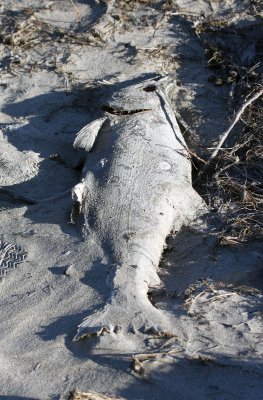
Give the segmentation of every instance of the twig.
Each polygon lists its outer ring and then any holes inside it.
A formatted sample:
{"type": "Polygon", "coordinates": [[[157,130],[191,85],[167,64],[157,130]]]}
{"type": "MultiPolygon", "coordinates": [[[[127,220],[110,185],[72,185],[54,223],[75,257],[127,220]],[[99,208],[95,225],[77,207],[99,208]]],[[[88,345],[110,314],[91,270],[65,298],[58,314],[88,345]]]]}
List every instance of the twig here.
{"type": "Polygon", "coordinates": [[[187,304],[193,301],[197,301],[195,300],[200,297],[207,292],[205,291],[200,292],[197,296],[196,294],[195,298],[194,296],[188,298],[185,302],[185,304],[187,304]]]}
{"type": "Polygon", "coordinates": [[[228,129],[223,133],[219,142],[216,148],[208,160],[207,165],[211,162],[212,159],[216,157],[216,156],[220,150],[223,144],[227,138],[229,134],[240,118],[243,113],[247,107],[248,106],[257,99],[263,94],[263,87],[262,89],[258,91],[255,95],[246,101],[241,107],[239,111],[238,111],[234,120],[228,129]]]}
{"type": "Polygon", "coordinates": [[[237,113],[234,120],[227,130],[221,135],[221,138],[217,146],[207,161],[206,165],[200,171],[198,175],[197,182],[203,174],[207,169],[211,163],[212,161],[217,155],[220,150],[223,150],[222,147],[223,144],[234,127],[247,107],[260,97],[263,93],[263,88],[260,88],[262,89],[257,92],[249,99],[243,104],[237,113]]]}
{"type": "Polygon", "coordinates": [[[215,294],[217,294],[219,292],[213,288],[212,285],[211,285],[205,280],[203,280],[203,283],[215,294]]]}
{"type": "Polygon", "coordinates": [[[235,294],[236,293],[224,293],[219,295],[213,296],[212,297],[208,299],[203,301],[202,303],[212,302],[220,298],[231,296],[235,294]]]}
{"type": "Polygon", "coordinates": [[[132,356],[131,368],[136,374],[141,375],[145,375],[145,370],[143,364],[146,361],[154,360],[155,361],[166,362],[162,360],[159,360],[165,356],[171,356],[182,351],[181,349],[173,349],[171,350],[166,352],[150,353],[145,353],[137,354],[132,356]]]}
{"type": "Polygon", "coordinates": [[[141,362],[146,361],[150,359],[155,359],[160,357],[172,355],[181,351],[181,349],[173,349],[165,352],[147,353],[142,353],[136,354],[132,357],[135,358],[141,362]]]}
{"type": "Polygon", "coordinates": [[[80,14],[78,9],[73,0],[70,0],[70,1],[76,12],[78,21],[80,24],[81,21],[80,14]]]}

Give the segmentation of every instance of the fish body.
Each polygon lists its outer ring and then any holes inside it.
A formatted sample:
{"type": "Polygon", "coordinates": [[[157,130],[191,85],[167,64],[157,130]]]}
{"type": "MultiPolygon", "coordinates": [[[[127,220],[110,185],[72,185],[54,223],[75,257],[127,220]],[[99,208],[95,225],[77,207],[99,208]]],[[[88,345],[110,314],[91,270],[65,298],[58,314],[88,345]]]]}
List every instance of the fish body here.
{"type": "Polygon", "coordinates": [[[146,330],[152,328],[163,332],[172,329],[168,318],[151,304],[147,296],[148,289],[159,284],[158,267],[165,244],[166,237],[172,232],[176,232],[185,224],[196,216],[203,203],[200,197],[193,189],[191,183],[191,163],[188,156],[187,147],[173,113],[162,91],[154,86],[147,83],[137,84],[114,93],[105,107],[105,116],[84,127],[77,136],[74,145],[89,150],[82,174],[82,181],[73,190],[73,197],[80,206],[83,219],[83,229],[86,234],[94,234],[101,244],[110,261],[109,277],[108,281],[111,287],[111,296],[103,310],[86,318],[79,327],[75,340],[90,335],[116,331],[117,326],[128,331],[131,327],[124,326],[127,316],[133,325],[133,330],[146,330]]]}

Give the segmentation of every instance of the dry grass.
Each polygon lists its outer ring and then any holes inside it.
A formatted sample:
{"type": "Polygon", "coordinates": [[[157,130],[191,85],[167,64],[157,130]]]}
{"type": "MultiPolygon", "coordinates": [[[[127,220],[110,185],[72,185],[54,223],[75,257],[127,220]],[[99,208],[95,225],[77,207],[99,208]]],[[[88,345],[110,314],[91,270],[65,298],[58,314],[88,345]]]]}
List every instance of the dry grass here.
{"type": "Polygon", "coordinates": [[[68,398],[70,400],[122,400],[123,398],[110,397],[105,395],[94,392],[82,392],[77,390],[72,392],[71,392],[68,398]]]}
{"type": "Polygon", "coordinates": [[[70,45],[89,46],[101,46],[105,45],[107,35],[98,28],[96,24],[87,31],[79,30],[80,22],[73,28],[68,29],[56,26],[39,19],[36,13],[43,8],[26,7],[18,12],[6,9],[2,14],[0,20],[0,44],[6,45],[6,55],[2,62],[3,70],[13,75],[17,75],[22,72],[30,73],[42,70],[55,70],[58,74],[62,74],[68,82],[72,76],[68,76],[64,73],[61,61],[65,62],[70,53],[70,45]]]}
{"type": "Polygon", "coordinates": [[[15,49],[17,47],[27,50],[34,47],[35,45],[50,42],[62,43],[65,42],[75,44],[101,45],[104,41],[102,37],[100,37],[99,33],[92,30],[92,28],[88,33],[77,32],[72,29],[66,29],[54,26],[38,19],[34,13],[39,10],[28,7],[30,8],[25,8],[19,12],[7,10],[1,20],[1,24],[0,43],[11,46],[15,49]]]}
{"type": "Polygon", "coordinates": [[[154,64],[156,69],[160,73],[165,73],[174,72],[176,66],[178,61],[175,54],[175,49],[173,49],[169,46],[164,44],[157,47],[140,47],[136,46],[135,49],[136,53],[135,60],[143,63],[147,62],[148,63],[150,62],[154,64]]]}
{"type": "Polygon", "coordinates": [[[247,296],[258,296],[261,292],[253,287],[243,286],[236,286],[232,284],[218,281],[214,281],[211,279],[201,279],[187,288],[184,293],[184,308],[188,311],[193,303],[200,299],[205,295],[207,300],[202,300],[202,304],[203,303],[213,302],[219,300],[221,301],[224,300],[228,297],[237,294],[247,296]]]}
{"type": "Polygon", "coordinates": [[[169,351],[158,352],[154,353],[145,353],[137,354],[132,357],[131,368],[131,369],[134,373],[138,375],[144,376],[146,375],[146,371],[145,366],[146,368],[147,363],[154,361],[156,363],[165,363],[169,362],[167,357],[172,357],[176,354],[181,352],[183,350],[181,349],[176,348],[169,351]]]}
{"type": "Polygon", "coordinates": [[[243,127],[233,141],[236,141],[231,147],[223,150],[216,158],[210,178],[203,183],[206,187],[211,203],[220,199],[219,210],[225,221],[225,226],[221,234],[220,244],[234,244],[246,241],[251,238],[255,238],[259,239],[263,237],[263,182],[262,182],[263,170],[263,99],[258,99],[243,115],[242,119],[243,127]]]}
{"type": "Polygon", "coordinates": [[[160,13],[160,7],[161,1],[149,0],[116,0],[113,2],[110,0],[104,0],[104,3],[111,6],[110,13],[114,21],[114,31],[123,32],[132,31],[135,27],[140,29],[144,29],[148,27],[152,27],[153,29],[157,29],[160,23],[164,16],[164,13],[160,13]]]}
{"type": "MultiPolygon", "coordinates": [[[[114,7],[118,8],[119,10],[121,7],[122,11],[132,11],[136,10],[139,6],[153,6],[157,4],[155,3],[159,3],[155,0],[115,0],[114,3],[114,7]]],[[[103,1],[107,4],[111,4],[112,2],[112,0],[105,0],[103,1]]]]}
{"type": "MultiPolygon", "coordinates": [[[[198,186],[210,206],[219,212],[223,218],[224,224],[219,240],[221,245],[233,245],[243,243],[250,239],[261,239],[263,235],[263,185],[262,181],[263,171],[263,101],[262,96],[248,106],[239,118],[239,122],[231,132],[226,142],[213,161],[211,166],[198,182],[198,186]]],[[[263,87],[262,70],[259,62],[262,55],[262,41],[260,33],[263,25],[262,20],[256,20],[253,26],[255,49],[254,53],[247,53],[249,58],[244,61],[243,55],[251,42],[251,35],[246,36],[247,28],[236,26],[229,20],[210,19],[201,21],[197,20],[194,24],[195,32],[203,43],[207,60],[207,66],[213,73],[208,80],[217,86],[228,85],[230,89],[229,105],[233,112],[232,120],[234,120],[236,111],[263,87]]],[[[207,155],[202,157],[207,159],[207,155]]],[[[200,169],[204,168],[201,164],[200,169]]]]}

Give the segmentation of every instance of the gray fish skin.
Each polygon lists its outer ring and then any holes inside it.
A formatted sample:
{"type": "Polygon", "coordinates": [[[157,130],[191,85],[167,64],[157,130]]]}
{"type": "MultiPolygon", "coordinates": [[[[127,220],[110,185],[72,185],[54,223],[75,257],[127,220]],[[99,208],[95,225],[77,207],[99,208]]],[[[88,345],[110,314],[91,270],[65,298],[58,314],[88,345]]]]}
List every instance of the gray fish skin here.
{"type": "Polygon", "coordinates": [[[73,197],[80,206],[83,219],[83,230],[88,235],[94,235],[101,244],[110,261],[110,270],[108,282],[111,287],[111,297],[103,310],[86,318],[79,327],[75,340],[85,336],[100,335],[105,331],[111,333],[118,325],[126,332],[130,328],[124,324],[126,320],[130,320],[134,330],[153,328],[157,331],[172,331],[173,327],[168,317],[149,302],[147,295],[149,288],[159,284],[158,266],[165,244],[166,237],[172,232],[178,231],[182,225],[196,217],[205,207],[200,197],[193,189],[191,183],[191,163],[188,156],[187,147],[173,113],[162,91],[146,83],[141,83],[121,90],[113,94],[106,107],[105,117],[95,121],[83,128],[77,136],[74,145],[92,152],[88,154],[82,174],[82,181],[73,190],[73,197]]]}

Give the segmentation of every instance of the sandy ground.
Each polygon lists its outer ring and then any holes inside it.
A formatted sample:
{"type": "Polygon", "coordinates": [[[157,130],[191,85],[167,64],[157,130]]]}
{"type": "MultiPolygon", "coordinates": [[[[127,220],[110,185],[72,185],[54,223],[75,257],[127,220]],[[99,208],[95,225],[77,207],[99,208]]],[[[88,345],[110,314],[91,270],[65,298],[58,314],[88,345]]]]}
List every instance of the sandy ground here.
{"type": "Polygon", "coordinates": [[[220,215],[212,211],[168,240],[168,245],[160,264],[160,275],[164,288],[151,294],[151,301],[173,319],[177,336],[166,337],[146,336],[138,348],[130,352],[118,346],[118,341],[107,336],[73,342],[77,327],[83,318],[99,309],[108,298],[109,290],[106,284],[107,268],[102,264],[103,254],[99,243],[87,239],[83,241],[79,231],[69,221],[72,204],[70,190],[80,180],[79,152],[72,147],[76,133],[87,123],[96,118],[107,92],[107,85],[162,74],[169,74],[174,80],[172,102],[175,112],[189,128],[184,137],[193,150],[212,148],[218,136],[228,125],[232,114],[228,100],[232,85],[215,85],[209,78],[211,71],[207,68],[203,42],[193,31],[193,20],[189,17],[232,19],[236,32],[228,35],[230,52],[237,49],[243,57],[249,57],[258,26],[259,11],[255,15],[256,1],[185,1],[158,2],[90,1],[17,1],[5,0],[1,5],[1,129],[0,133],[1,145],[0,165],[2,190],[0,200],[1,242],[21,246],[28,256],[1,281],[0,399],[67,399],[72,390],[93,391],[127,399],[259,399],[262,392],[262,291],[263,287],[262,264],[262,244],[255,240],[247,244],[231,246],[218,246],[217,234],[221,223],[220,215]],[[239,29],[246,29],[248,40],[242,43],[244,36],[235,34],[239,29]],[[56,201],[42,201],[60,193],[56,201]]]}

